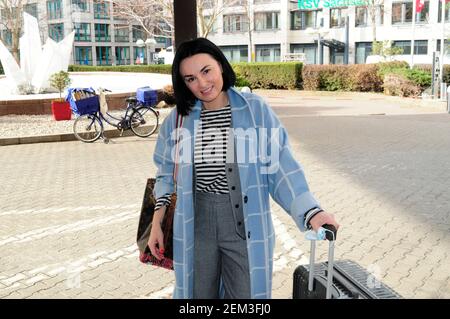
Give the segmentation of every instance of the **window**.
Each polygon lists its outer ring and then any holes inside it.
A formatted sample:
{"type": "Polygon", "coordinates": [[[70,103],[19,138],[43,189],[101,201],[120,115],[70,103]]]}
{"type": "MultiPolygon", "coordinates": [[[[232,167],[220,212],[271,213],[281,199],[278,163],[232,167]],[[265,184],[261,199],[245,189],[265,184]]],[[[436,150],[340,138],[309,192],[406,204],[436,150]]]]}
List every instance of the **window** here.
{"type": "Polygon", "coordinates": [[[240,46],[224,46],[220,47],[221,51],[222,51],[229,62],[248,62],[248,46],[246,45],[242,45],[240,46]]]}
{"type": "Polygon", "coordinates": [[[129,29],[128,25],[115,25],[115,41],[118,42],[130,42],[129,29]]]}
{"type": "Polygon", "coordinates": [[[417,55],[427,55],[428,49],[428,41],[426,40],[415,40],[414,43],[414,54],[417,55]]]}
{"type": "Polygon", "coordinates": [[[258,31],[271,30],[275,30],[279,29],[279,17],[280,13],[278,12],[265,12],[261,13],[255,13],[255,30],[258,31]]]}
{"type": "MultiPolygon", "coordinates": [[[[444,46],[445,54],[448,55],[450,54],[450,44],[448,40],[446,38],[444,41],[444,46]]],[[[437,44],[436,48],[438,49],[436,50],[440,52],[441,48],[441,41],[442,40],[438,39],[436,44],[437,44]]]]}
{"type": "Polygon", "coordinates": [[[333,64],[344,64],[344,52],[340,51],[332,50],[330,52],[330,63],[333,64]]]}
{"type": "Polygon", "coordinates": [[[223,18],[223,24],[224,24],[223,28],[224,32],[243,32],[248,31],[248,19],[246,16],[242,15],[224,15],[223,18]]]}
{"type": "Polygon", "coordinates": [[[63,18],[62,5],[62,1],[60,0],[54,0],[52,1],[47,1],[47,18],[48,20],[59,19],[63,18]]]}
{"type": "Polygon", "coordinates": [[[130,60],[130,48],[128,47],[116,47],[115,50],[116,50],[115,55],[116,53],[116,65],[129,65],[131,61],[130,60]]]}
{"type": "Polygon", "coordinates": [[[319,19],[320,14],[321,16],[322,10],[297,10],[295,11],[291,11],[291,30],[304,30],[308,28],[318,28],[322,25],[319,19]]]}
{"type": "Polygon", "coordinates": [[[384,19],[384,7],[383,5],[379,5],[375,7],[373,11],[372,10],[367,8],[368,7],[356,7],[355,10],[355,26],[358,27],[363,27],[367,26],[372,25],[372,22],[373,18],[372,14],[374,14],[375,18],[375,24],[378,25],[383,25],[384,19]]]}
{"type": "Polygon", "coordinates": [[[367,57],[372,53],[372,43],[370,42],[356,42],[355,45],[356,47],[355,64],[365,64],[366,62],[367,57]]]}
{"type": "Polygon", "coordinates": [[[63,23],[60,23],[56,24],[49,24],[48,27],[49,37],[55,41],[57,42],[61,41],[64,37],[64,25],[63,23]]]}
{"type": "Polygon", "coordinates": [[[256,62],[279,62],[280,60],[280,45],[256,45],[256,62]]]}
{"type": "Polygon", "coordinates": [[[85,41],[90,42],[91,40],[91,25],[88,23],[74,23],[75,37],[75,41],[85,41]]]}
{"type": "Polygon", "coordinates": [[[306,56],[306,63],[309,64],[315,64],[316,62],[317,49],[317,45],[308,43],[310,44],[291,44],[291,49],[289,50],[293,53],[304,53],[306,56]]]}
{"type": "Polygon", "coordinates": [[[170,37],[159,36],[155,36],[155,39],[158,44],[162,44],[162,47],[168,48],[166,47],[172,46],[172,41],[170,37]]]}
{"type": "Polygon", "coordinates": [[[410,23],[412,22],[413,10],[413,5],[412,1],[404,1],[402,2],[394,2],[392,5],[392,24],[410,23]]]}
{"type": "MultiPolygon", "coordinates": [[[[210,29],[209,33],[213,33],[217,32],[218,27],[217,26],[217,18],[213,23],[211,27],[211,31],[210,29]]],[[[211,16],[204,16],[205,25],[208,26],[209,26],[211,22],[210,23],[211,19],[211,16]]]]}
{"type": "Polygon", "coordinates": [[[95,40],[98,42],[107,42],[111,41],[109,30],[109,25],[107,24],[95,24],[95,40]]]}
{"type": "MultiPolygon", "coordinates": [[[[414,43],[414,55],[427,55],[428,49],[428,41],[426,40],[415,40],[414,43]]],[[[411,54],[411,42],[412,41],[408,40],[406,41],[395,41],[393,42],[393,46],[402,48],[403,52],[400,54],[407,55],[411,54]]]]}
{"type": "Polygon", "coordinates": [[[400,54],[406,55],[411,54],[411,41],[407,40],[409,41],[394,41],[392,45],[396,47],[399,47],[403,49],[403,52],[400,54]]]}
{"type": "Polygon", "coordinates": [[[2,30],[1,33],[1,38],[5,45],[7,46],[11,46],[12,44],[12,32],[9,30],[2,30]]]}
{"type": "Polygon", "coordinates": [[[355,26],[358,27],[363,27],[368,25],[368,11],[366,7],[356,7],[355,26]]]}
{"type": "Polygon", "coordinates": [[[347,9],[348,8],[335,8],[330,10],[330,28],[337,28],[344,27],[345,25],[346,18],[347,14],[343,11],[347,9]]]}
{"type": "MultiPolygon", "coordinates": [[[[214,8],[215,5],[214,0],[203,0],[203,8],[206,9],[210,9],[214,8]]],[[[231,5],[235,4],[233,3],[231,4],[229,5],[231,5]]]]}
{"type": "Polygon", "coordinates": [[[75,63],[81,65],[92,65],[92,48],[90,47],[75,47],[75,63]]]}
{"type": "MultiPolygon", "coordinates": [[[[447,4],[445,8],[445,22],[450,22],[450,6],[447,4]]],[[[438,18],[438,22],[441,22],[442,8],[442,3],[443,2],[439,1],[438,18]]]]}
{"type": "Polygon", "coordinates": [[[89,12],[89,5],[87,0],[73,0],[71,1],[72,7],[72,11],[83,12],[89,12]]]}
{"type": "Polygon", "coordinates": [[[139,65],[140,64],[145,64],[146,62],[146,51],[145,47],[134,47],[134,60],[135,64],[139,65]]]}
{"type": "Polygon", "coordinates": [[[107,47],[99,46],[97,48],[96,46],[96,51],[97,65],[110,65],[112,64],[111,57],[111,47],[107,47]]]}
{"type": "Polygon", "coordinates": [[[110,14],[109,13],[110,5],[108,2],[104,1],[94,1],[94,18],[99,19],[109,19],[110,14]]]}
{"type": "Polygon", "coordinates": [[[429,1],[425,1],[424,6],[420,13],[417,13],[416,19],[416,23],[428,23],[429,21],[429,1]]]}
{"type": "Polygon", "coordinates": [[[38,14],[37,3],[32,3],[24,5],[24,11],[29,14],[38,19],[38,14]]]}
{"type": "Polygon", "coordinates": [[[132,26],[132,30],[133,42],[135,42],[140,39],[144,40],[145,42],[146,37],[146,33],[143,28],[142,26],[138,26],[134,25],[136,26],[132,26]]]}
{"type": "Polygon", "coordinates": [[[269,3],[280,2],[280,0],[254,0],[254,3],[257,4],[269,3]]]}

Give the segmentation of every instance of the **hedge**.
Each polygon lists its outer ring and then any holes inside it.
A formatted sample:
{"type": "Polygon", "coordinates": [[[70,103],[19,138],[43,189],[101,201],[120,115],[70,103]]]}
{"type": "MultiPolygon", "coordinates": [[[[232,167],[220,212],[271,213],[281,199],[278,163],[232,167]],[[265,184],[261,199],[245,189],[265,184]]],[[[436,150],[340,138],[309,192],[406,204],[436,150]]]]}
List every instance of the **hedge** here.
{"type": "Polygon", "coordinates": [[[301,77],[302,63],[292,62],[285,63],[269,62],[262,63],[236,63],[231,65],[236,73],[238,78],[244,78],[252,89],[262,88],[263,89],[295,89],[300,88],[301,82],[301,77]]]}
{"type": "MultiPolygon", "coordinates": [[[[430,64],[418,64],[414,66],[414,69],[416,69],[427,72],[430,76],[431,78],[432,74],[432,65],[430,64]]],[[[443,82],[449,84],[450,82],[450,65],[444,65],[444,71],[443,78],[443,82]]]]}
{"type": "Polygon", "coordinates": [[[379,75],[377,66],[373,64],[366,65],[305,65],[302,72],[303,84],[303,89],[308,90],[342,91],[358,91],[367,92],[369,91],[378,92],[382,91],[383,78],[379,75]]]}
{"type": "Polygon", "coordinates": [[[152,73],[171,74],[171,65],[132,65],[110,66],[98,66],[76,65],[70,65],[68,70],[71,72],[133,72],[152,73]]]}

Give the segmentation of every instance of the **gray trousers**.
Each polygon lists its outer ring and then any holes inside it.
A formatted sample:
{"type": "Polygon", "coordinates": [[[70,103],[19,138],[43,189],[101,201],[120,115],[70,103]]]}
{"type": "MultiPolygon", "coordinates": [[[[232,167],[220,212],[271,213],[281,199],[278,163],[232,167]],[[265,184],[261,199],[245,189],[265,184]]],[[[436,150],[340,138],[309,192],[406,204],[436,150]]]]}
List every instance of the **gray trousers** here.
{"type": "Polygon", "coordinates": [[[237,235],[229,194],[215,194],[200,192],[195,193],[195,223],[194,246],[194,285],[193,298],[198,299],[219,299],[219,287],[221,277],[224,287],[226,299],[247,299],[251,298],[250,287],[250,276],[246,241],[237,235]]]}

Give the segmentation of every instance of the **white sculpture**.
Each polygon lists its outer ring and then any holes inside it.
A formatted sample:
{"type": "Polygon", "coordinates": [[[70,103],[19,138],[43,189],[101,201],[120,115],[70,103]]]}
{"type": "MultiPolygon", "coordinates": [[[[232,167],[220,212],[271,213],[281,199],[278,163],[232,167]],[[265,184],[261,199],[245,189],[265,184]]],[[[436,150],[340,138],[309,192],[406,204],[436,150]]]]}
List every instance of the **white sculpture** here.
{"type": "Polygon", "coordinates": [[[39,26],[36,18],[24,12],[23,14],[24,24],[23,29],[24,33],[19,42],[21,60],[19,66],[11,54],[0,40],[0,58],[6,77],[13,88],[14,93],[18,92],[19,86],[23,85],[32,86],[34,89],[34,93],[39,93],[49,88],[49,79],[52,74],[61,70],[67,71],[72,50],[75,32],[74,31],[58,43],[48,38],[43,48],[42,46],[39,33],[39,26]]]}

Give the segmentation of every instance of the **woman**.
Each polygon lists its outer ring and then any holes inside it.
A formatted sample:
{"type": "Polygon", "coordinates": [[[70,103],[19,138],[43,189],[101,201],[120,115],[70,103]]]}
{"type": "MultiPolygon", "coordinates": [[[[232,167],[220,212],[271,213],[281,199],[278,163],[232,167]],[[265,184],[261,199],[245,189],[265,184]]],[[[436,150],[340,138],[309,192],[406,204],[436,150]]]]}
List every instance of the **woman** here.
{"type": "Polygon", "coordinates": [[[233,87],[236,77],[230,65],[220,49],[207,39],[199,38],[181,44],[176,53],[172,68],[172,79],[177,106],[164,121],[160,129],[153,160],[158,168],[154,190],[157,201],[149,243],[150,250],[154,256],[161,259],[164,248],[162,230],[159,226],[174,187],[173,180],[176,118],[178,114],[184,116],[180,131],[177,183],[177,201],[174,222],[174,265],[176,284],[173,298],[271,298],[274,242],[275,238],[270,212],[269,195],[294,219],[301,231],[311,228],[317,230],[321,225],[330,224],[339,227],[332,214],[324,212],[309,190],[302,168],[294,158],[288,142],[287,133],[275,114],[263,99],[252,93],[240,93],[233,87]]]}

